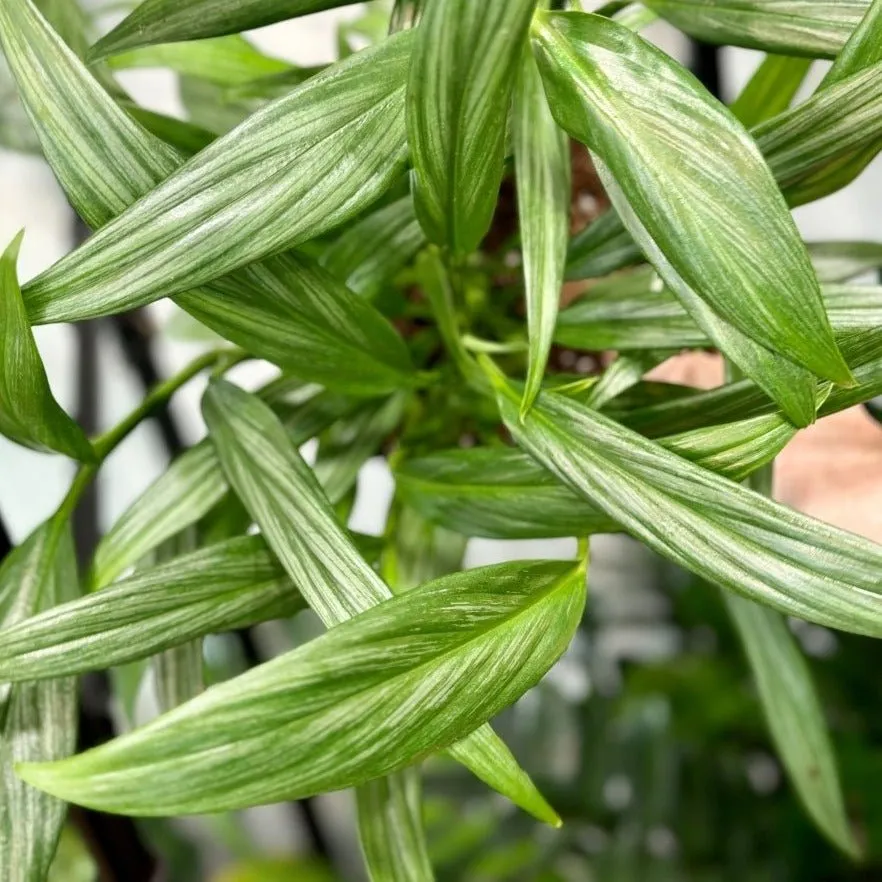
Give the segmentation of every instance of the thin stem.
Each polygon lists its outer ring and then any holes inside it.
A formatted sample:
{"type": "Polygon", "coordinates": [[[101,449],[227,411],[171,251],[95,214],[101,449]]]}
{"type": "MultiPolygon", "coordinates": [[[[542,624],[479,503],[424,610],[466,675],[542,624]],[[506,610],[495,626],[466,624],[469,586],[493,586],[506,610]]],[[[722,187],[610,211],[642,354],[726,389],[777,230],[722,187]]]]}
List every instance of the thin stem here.
{"type": "MultiPolygon", "coordinates": [[[[231,354],[229,350],[213,350],[197,358],[177,374],[154,387],[128,416],[93,443],[96,458],[95,462],[81,466],[55,516],[57,523],[62,524],[72,513],[82,495],[105,460],[154,409],[166,403],[176,391],[201,372],[215,365],[222,359],[228,359],[231,354]]],[[[235,363],[228,360],[226,365],[231,366],[235,363]]],[[[236,353],[239,358],[244,357],[236,353]]]]}

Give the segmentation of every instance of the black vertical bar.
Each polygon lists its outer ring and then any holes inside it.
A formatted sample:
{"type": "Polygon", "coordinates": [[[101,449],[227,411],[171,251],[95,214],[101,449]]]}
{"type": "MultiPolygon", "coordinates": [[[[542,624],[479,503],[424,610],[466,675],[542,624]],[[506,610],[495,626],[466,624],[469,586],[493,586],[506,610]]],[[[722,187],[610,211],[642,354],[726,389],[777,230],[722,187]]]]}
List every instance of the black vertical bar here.
{"type": "Polygon", "coordinates": [[[691,67],[694,74],[711,94],[718,98],[722,98],[722,81],[720,55],[721,57],[720,47],[693,39],[692,44],[692,62],[691,67]]]}

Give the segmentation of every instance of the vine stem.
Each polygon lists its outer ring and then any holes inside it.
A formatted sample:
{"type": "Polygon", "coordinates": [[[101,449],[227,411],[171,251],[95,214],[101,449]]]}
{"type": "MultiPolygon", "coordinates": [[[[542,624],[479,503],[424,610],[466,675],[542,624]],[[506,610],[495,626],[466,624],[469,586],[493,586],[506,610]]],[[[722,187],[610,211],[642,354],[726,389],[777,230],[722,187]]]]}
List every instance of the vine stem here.
{"type": "Polygon", "coordinates": [[[163,405],[183,386],[200,373],[221,363],[228,369],[247,356],[235,350],[217,349],[199,356],[178,373],[154,387],[134,410],[115,426],[93,442],[95,461],[80,466],[63,501],[56,512],[54,519],[59,528],[71,515],[78,502],[108,456],[157,408],[163,405]]]}

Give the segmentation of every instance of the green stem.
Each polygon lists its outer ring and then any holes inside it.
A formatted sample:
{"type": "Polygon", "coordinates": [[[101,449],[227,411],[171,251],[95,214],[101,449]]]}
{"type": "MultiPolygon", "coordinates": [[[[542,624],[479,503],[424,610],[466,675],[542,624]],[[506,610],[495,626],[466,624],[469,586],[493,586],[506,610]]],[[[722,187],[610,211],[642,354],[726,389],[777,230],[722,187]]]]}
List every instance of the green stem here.
{"type": "Polygon", "coordinates": [[[458,326],[450,277],[437,248],[430,247],[418,258],[417,269],[423,290],[428,300],[436,320],[437,327],[445,347],[452,361],[468,385],[482,393],[487,392],[487,386],[483,374],[470,354],[465,348],[458,326]]]}
{"type": "Polygon", "coordinates": [[[65,497],[54,516],[55,523],[60,527],[70,518],[83,493],[90,484],[105,460],[134,429],[158,407],[168,401],[175,392],[201,372],[219,363],[223,363],[227,369],[245,357],[241,352],[219,349],[204,354],[195,359],[180,372],[151,389],[138,406],[118,424],[96,440],[93,445],[96,458],[95,462],[80,466],[65,497]]]}

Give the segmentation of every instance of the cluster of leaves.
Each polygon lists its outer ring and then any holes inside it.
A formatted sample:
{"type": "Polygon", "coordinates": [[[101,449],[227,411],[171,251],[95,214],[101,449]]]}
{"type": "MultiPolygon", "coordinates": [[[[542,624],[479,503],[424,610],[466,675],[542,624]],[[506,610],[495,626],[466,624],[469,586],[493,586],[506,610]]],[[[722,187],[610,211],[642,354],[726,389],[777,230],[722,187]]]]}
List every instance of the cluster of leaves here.
{"type": "Polygon", "coordinates": [[[240,31],[346,3],[341,0],[146,0],[90,50],[75,4],[0,0],[0,41],[19,102],[34,128],[16,143],[37,146],[94,236],[21,289],[16,274],[17,238],[0,261],[0,432],[22,445],[75,458],[81,466],[61,507],[4,562],[0,575],[2,718],[0,877],[11,880],[44,880],[64,822],[64,801],[136,816],[216,812],[355,787],[364,860],[374,881],[433,879],[422,823],[419,763],[442,751],[538,819],[556,826],[560,819],[487,722],[540,681],[569,645],[584,613],[588,536],[621,531],[725,592],[725,603],[752,670],[773,741],[809,816],[839,849],[857,855],[829,736],[809,670],[784,615],[863,636],[882,636],[881,547],[786,509],[742,481],[768,466],[801,426],[882,393],[879,289],[850,281],[882,263],[882,245],[802,242],[789,210],[852,182],[882,145],[882,2],[658,1],[553,11],[534,0],[398,0],[372,45],[322,69],[298,69],[257,52],[240,31]],[[93,440],[53,400],[30,328],[126,312],[166,297],[214,336],[218,345],[152,392],[128,419],[93,440]],[[202,371],[212,374],[202,405],[209,437],[179,457],[105,535],[87,572],[78,578],[69,540],[70,513],[108,455],[158,405],[202,371]],[[74,755],[76,676],[151,658],[165,712],[154,721],[84,755],[74,755]],[[329,631],[228,681],[203,689],[202,638],[297,613],[308,605],[329,631]],[[637,32],[659,15],[696,37],[769,52],[730,108],[637,32]],[[644,373],[680,348],[718,348],[744,378],[708,393],[644,381],[644,373]],[[465,538],[580,538],[578,560],[521,562],[462,571],[465,538]],[[347,531],[360,466],[377,452],[389,456],[397,487],[381,540],[347,531]],[[158,65],[181,73],[188,123],[137,108],[113,76],[119,68],[158,65]],[[570,138],[586,144],[613,206],[570,238],[570,138]],[[481,246],[499,212],[499,185],[514,173],[519,223],[502,247],[481,246]],[[555,347],[619,355],[599,377],[567,374],[550,356],[555,347]],[[251,394],[223,377],[247,357],[277,364],[279,378],[251,394]],[[790,108],[814,58],[836,59],[813,95],[790,108]],[[569,307],[559,309],[563,282],[598,278],[569,307]],[[297,449],[311,438],[320,441],[312,468],[297,449]]]}

